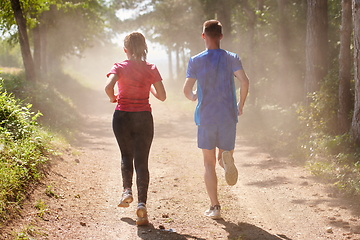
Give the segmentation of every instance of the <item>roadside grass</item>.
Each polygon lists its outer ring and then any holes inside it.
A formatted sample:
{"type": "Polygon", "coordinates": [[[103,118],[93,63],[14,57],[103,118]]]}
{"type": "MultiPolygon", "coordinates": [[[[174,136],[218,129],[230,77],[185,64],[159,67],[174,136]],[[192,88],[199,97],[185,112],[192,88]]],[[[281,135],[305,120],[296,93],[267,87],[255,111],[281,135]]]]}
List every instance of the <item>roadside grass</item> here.
{"type": "Polygon", "coordinates": [[[49,185],[48,185],[45,190],[45,195],[51,198],[57,198],[55,199],[63,198],[65,197],[54,192],[54,190],[53,186],[49,185]]]}
{"type": "Polygon", "coordinates": [[[0,220],[6,220],[8,215],[19,211],[20,203],[26,196],[26,191],[29,185],[40,179],[42,175],[41,168],[48,158],[53,152],[51,148],[51,136],[47,132],[42,130],[37,124],[36,120],[40,114],[36,114],[31,111],[31,105],[26,105],[22,104],[17,100],[3,88],[2,83],[0,83],[0,176],[0,220]]]}
{"type": "Polygon", "coordinates": [[[261,107],[247,105],[244,111],[244,115],[239,118],[238,130],[238,134],[255,144],[263,147],[273,155],[277,157],[287,157],[291,163],[303,166],[309,170],[313,175],[332,186],[334,191],[349,197],[356,197],[360,195],[360,150],[352,140],[348,133],[341,135],[326,130],[324,125],[330,126],[334,118],[323,116],[314,112],[314,106],[305,107],[295,105],[285,109],[277,106],[270,106],[264,105],[261,107]],[[331,123],[325,122],[327,118],[331,123]]]}
{"type": "MultiPolygon", "coordinates": [[[[68,143],[76,139],[77,129],[81,123],[82,117],[70,96],[65,94],[61,80],[70,77],[63,74],[57,74],[56,79],[57,83],[50,82],[30,83],[25,81],[24,73],[20,72],[15,74],[5,73],[0,73],[0,226],[4,224],[7,220],[16,217],[21,211],[21,206],[30,189],[45,175],[48,161],[61,154],[68,145],[68,143]]],[[[50,185],[46,190],[46,194],[56,197],[62,197],[56,195],[50,185]]],[[[46,213],[39,201],[39,215],[46,213]]],[[[26,233],[18,235],[18,239],[32,239],[23,237],[26,233]]],[[[32,227],[24,232],[32,231],[32,227]]]]}
{"type": "MultiPolygon", "coordinates": [[[[14,240],[28,240],[37,239],[38,237],[42,237],[47,236],[46,230],[40,228],[35,225],[37,224],[28,223],[30,224],[25,225],[20,231],[14,232],[11,234],[14,240]]],[[[43,199],[37,199],[35,203],[34,202],[34,207],[37,211],[36,213],[38,218],[44,219],[45,215],[50,213],[50,209],[49,211],[48,206],[46,203],[43,199]]],[[[48,185],[45,190],[45,195],[51,198],[62,198],[64,197],[55,193],[52,186],[48,185]]]]}
{"type": "Polygon", "coordinates": [[[36,202],[34,207],[38,210],[37,212],[37,216],[41,218],[43,218],[46,213],[49,213],[49,209],[48,211],[47,206],[43,199],[38,199],[36,202]]]}
{"type": "Polygon", "coordinates": [[[66,86],[63,80],[64,78],[69,79],[69,76],[57,74],[53,76],[49,77],[49,79],[57,79],[49,82],[44,81],[42,82],[32,83],[25,80],[24,71],[17,74],[10,74],[4,73],[0,74],[3,81],[2,83],[3,87],[7,92],[12,94],[14,98],[19,100],[21,104],[30,103],[32,111],[37,111],[42,114],[37,117],[37,122],[45,129],[50,132],[58,133],[68,139],[71,139],[78,124],[80,116],[73,101],[69,95],[64,94],[61,88],[66,86]]]}
{"type": "MultiPolygon", "coordinates": [[[[349,132],[343,133],[338,133],[338,123],[337,119],[338,105],[338,73],[331,73],[323,82],[320,90],[308,96],[311,100],[309,106],[300,106],[297,110],[299,125],[301,129],[297,151],[298,155],[302,156],[307,160],[306,165],[309,170],[316,176],[329,182],[334,188],[339,193],[355,199],[359,200],[360,190],[360,147],[355,144],[349,132]]],[[[348,121],[351,122],[351,117],[348,121]]]]}
{"type": "Polygon", "coordinates": [[[32,240],[37,238],[38,237],[43,236],[47,236],[47,234],[41,229],[37,227],[30,224],[26,226],[21,230],[22,231],[15,233],[14,231],[13,236],[13,240],[32,240]]]}

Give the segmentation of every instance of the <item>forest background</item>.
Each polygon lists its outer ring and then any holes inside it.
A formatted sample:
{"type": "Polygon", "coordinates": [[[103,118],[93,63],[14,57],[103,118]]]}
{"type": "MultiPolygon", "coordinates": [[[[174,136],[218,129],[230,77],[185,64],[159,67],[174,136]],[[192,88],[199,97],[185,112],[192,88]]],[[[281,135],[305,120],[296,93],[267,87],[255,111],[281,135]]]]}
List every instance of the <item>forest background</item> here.
{"type": "MultiPolygon", "coordinates": [[[[146,1],[130,0],[2,0],[0,4],[0,29],[2,34],[0,41],[1,90],[3,101],[0,119],[0,149],[3,169],[15,166],[28,170],[24,175],[34,174],[25,178],[25,184],[1,194],[2,213],[11,209],[9,203],[23,199],[26,184],[37,179],[36,169],[43,164],[44,158],[31,156],[29,161],[24,161],[24,154],[14,157],[14,144],[28,138],[43,157],[53,153],[45,136],[36,129],[47,129],[50,135],[60,135],[69,140],[80,117],[74,107],[78,101],[67,97],[85,89],[91,94],[102,87],[104,76],[114,62],[123,60],[121,36],[132,31],[141,31],[150,43],[165,51],[166,59],[159,59],[154,55],[160,70],[167,73],[164,82],[176,101],[180,101],[187,64],[189,57],[205,49],[201,37],[202,23],[209,19],[218,19],[223,25],[224,37],[221,48],[238,53],[251,82],[250,91],[244,115],[239,123],[247,127],[241,129],[248,139],[267,147],[274,154],[290,156],[294,163],[304,164],[316,175],[328,180],[342,192],[355,196],[360,193],[360,50],[360,0],[166,0],[150,0],[146,1]],[[9,119],[15,113],[20,116],[14,120],[9,119]],[[15,159],[10,165],[9,158],[15,159]],[[32,114],[38,110],[42,114],[32,114]]],[[[11,185],[3,180],[2,189],[11,185]]]]}

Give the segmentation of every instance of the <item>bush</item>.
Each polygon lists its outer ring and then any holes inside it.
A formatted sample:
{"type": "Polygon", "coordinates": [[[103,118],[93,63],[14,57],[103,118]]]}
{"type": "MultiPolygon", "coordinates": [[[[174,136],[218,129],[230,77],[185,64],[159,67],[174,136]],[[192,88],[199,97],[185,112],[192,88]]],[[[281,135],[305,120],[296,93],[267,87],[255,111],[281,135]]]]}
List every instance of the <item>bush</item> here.
{"type": "Polygon", "coordinates": [[[4,220],[8,214],[15,210],[26,195],[26,191],[29,185],[41,177],[41,168],[48,158],[48,156],[52,151],[50,146],[51,137],[39,127],[36,121],[37,117],[41,115],[40,113],[35,114],[31,110],[30,104],[24,106],[3,88],[3,83],[0,81],[0,180],[0,220],[4,220]]]}
{"type": "MultiPolygon", "coordinates": [[[[6,74],[2,73],[3,80],[2,84],[4,89],[8,92],[13,94],[14,98],[20,99],[24,102],[31,103],[31,108],[42,113],[38,115],[37,122],[54,132],[59,133],[64,136],[69,135],[69,139],[78,126],[80,116],[70,97],[66,96],[50,83],[42,82],[34,83],[26,81],[23,71],[18,74],[6,74]]],[[[58,81],[65,85],[63,80],[58,79],[58,81]]]]}
{"type": "Polygon", "coordinates": [[[272,154],[284,156],[288,156],[295,151],[298,143],[298,137],[301,130],[298,121],[298,116],[296,112],[297,105],[286,108],[274,105],[265,105],[261,107],[252,106],[247,104],[244,115],[240,116],[238,127],[239,135],[246,135],[246,138],[257,144],[267,148],[272,154]]]}
{"type": "Polygon", "coordinates": [[[353,195],[358,195],[360,192],[360,149],[357,148],[348,132],[339,136],[337,132],[338,86],[337,74],[331,73],[322,84],[321,89],[310,96],[312,101],[308,107],[301,106],[298,110],[299,118],[299,122],[303,131],[301,132],[298,152],[306,158],[308,167],[313,174],[327,180],[343,192],[353,195]]]}
{"type": "Polygon", "coordinates": [[[293,162],[304,164],[314,175],[326,180],[343,193],[347,193],[352,195],[360,195],[360,150],[353,141],[349,133],[338,135],[337,130],[338,88],[338,81],[336,73],[331,73],[322,84],[321,89],[317,92],[310,95],[311,103],[307,106],[294,106],[287,108],[283,108],[276,106],[264,105],[260,107],[256,106],[246,105],[245,114],[239,118],[239,134],[247,134],[247,139],[254,141],[258,144],[266,147],[272,154],[279,153],[292,158],[293,162]],[[243,124],[247,128],[242,128],[243,124]]]}

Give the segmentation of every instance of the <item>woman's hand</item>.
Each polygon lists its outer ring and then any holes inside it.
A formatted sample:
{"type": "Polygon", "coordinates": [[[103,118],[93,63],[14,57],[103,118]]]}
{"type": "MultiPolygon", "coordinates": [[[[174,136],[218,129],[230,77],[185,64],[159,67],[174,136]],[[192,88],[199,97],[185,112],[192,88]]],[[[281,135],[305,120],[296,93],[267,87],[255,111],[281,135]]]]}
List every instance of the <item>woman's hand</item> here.
{"type": "Polygon", "coordinates": [[[163,81],[159,81],[157,82],[156,82],[151,86],[150,91],[155,97],[161,101],[165,101],[166,97],[166,91],[162,82],[163,81]]]}
{"type": "Polygon", "coordinates": [[[105,90],[105,91],[108,96],[111,103],[116,103],[117,101],[117,97],[114,93],[114,87],[117,81],[118,77],[116,74],[110,74],[108,79],[106,83],[105,90]]]}
{"type": "Polygon", "coordinates": [[[110,98],[110,102],[113,103],[117,103],[117,94],[115,97],[115,95],[112,97],[108,97],[110,98]]]}

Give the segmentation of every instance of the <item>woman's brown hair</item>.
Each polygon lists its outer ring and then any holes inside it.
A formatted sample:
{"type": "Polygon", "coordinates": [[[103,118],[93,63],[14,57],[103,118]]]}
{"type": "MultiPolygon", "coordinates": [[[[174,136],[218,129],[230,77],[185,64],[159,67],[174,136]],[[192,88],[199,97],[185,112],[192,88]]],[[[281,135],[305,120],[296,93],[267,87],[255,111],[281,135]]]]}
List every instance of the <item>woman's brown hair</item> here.
{"type": "Polygon", "coordinates": [[[137,32],[133,32],[125,37],[124,42],[124,47],[130,52],[132,56],[135,61],[146,61],[146,58],[148,50],[145,38],[141,33],[137,32]]]}

